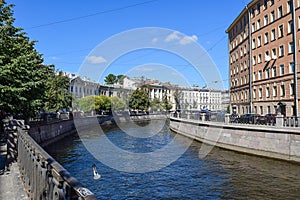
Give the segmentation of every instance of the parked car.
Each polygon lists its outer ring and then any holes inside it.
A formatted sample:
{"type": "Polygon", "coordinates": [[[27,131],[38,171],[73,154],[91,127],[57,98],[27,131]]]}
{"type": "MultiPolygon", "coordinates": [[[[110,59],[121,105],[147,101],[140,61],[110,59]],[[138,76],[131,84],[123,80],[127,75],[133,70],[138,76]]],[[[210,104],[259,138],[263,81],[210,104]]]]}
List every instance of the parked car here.
{"type": "Polygon", "coordinates": [[[259,124],[272,124],[276,123],[276,114],[267,114],[263,116],[261,116],[259,117],[256,123],[259,124]]]}
{"type": "Polygon", "coordinates": [[[258,119],[259,119],[260,115],[258,114],[245,114],[243,115],[238,118],[238,122],[240,123],[255,124],[258,119]]]}

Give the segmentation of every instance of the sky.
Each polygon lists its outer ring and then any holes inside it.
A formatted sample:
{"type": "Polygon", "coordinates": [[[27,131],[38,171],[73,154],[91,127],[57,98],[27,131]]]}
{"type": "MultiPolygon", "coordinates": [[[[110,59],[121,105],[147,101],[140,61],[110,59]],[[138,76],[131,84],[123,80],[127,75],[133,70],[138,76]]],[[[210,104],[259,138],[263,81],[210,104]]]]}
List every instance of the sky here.
{"type": "Polygon", "coordinates": [[[7,0],[7,3],[15,5],[14,10],[15,26],[23,28],[31,40],[36,40],[36,50],[43,55],[45,64],[54,64],[60,70],[81,75],[91,75],[91,79],[102,83],[105,76],[110,73],[127,75],[131,77],[143,77],[186,86],[197,85],[201,87],[229,87],[228,62],[228,38],[225,31],[249,1],[243,0],[226,1],[222,0],[213,1],[193,0],[112,0],[61,1],[55,0],[48,1],[32,0],[7,0]]]}

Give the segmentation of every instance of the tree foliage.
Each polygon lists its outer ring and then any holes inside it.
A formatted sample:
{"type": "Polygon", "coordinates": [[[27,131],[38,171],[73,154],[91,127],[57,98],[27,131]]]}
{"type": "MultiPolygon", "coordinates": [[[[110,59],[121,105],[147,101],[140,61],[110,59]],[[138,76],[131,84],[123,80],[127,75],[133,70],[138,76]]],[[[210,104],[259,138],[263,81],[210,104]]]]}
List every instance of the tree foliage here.
{"type": "Polygon", "coordinates": [[[168,100],[166,95],[165,95],[162,102],[162,105],[165,110],[168,111],[171,109],[172,109],[173,106],[170,104],[168,100]]]}
{"type": "Polygon", "coordinates": [[[48,79],[46,84],[45,101],[45,107],[47,111],[56,111],[62,108],[70,108],[72,99],[69,90],[69,78],[63,75],[64,74],[60,71],[56,73],[54,71],[54,67],[53,70],[52,74],[48,79]]]}
{"type": "Polygon", "coordinates": [[[105,83],[109,85],[112,85],[118,82],[116,81],[118,80],[116,76],[114,74],[110,74],[106,76],[104,80],[105,83]]]}
{"type": "Polygon", "coordinates": [[[108,97],[104,95],[99,95],[101,96],[87,96],[83,98],[80,98],[78,101],[79,108],[81,111],[88,112],[96,110],[97,111],[107,111],[111,110],[111,101],[110,97],[108,97]]]}
{"type": "Polygon", "coordinates": [[[125,101],[118,97],[114,96],[115,97],[111,97],[111,107],[112,107],[111,109],[115,111],[125,110],[124,109],[126,108],[126,104],[125,101]]]}
{"type": "Polygon", "coordinates": [[[150,103],[150,107],[152,111],[156,111],[161,110],[162,106],[160,100],[158,98],[154,98],[150,103]]]}
{"type": "Polygon", "coordinates": [[[150,105],[150,103],[149,98],[147,94],[144,90],[140,89],[136,89],[131,95],[129,101],[129,108],[135,110],[148,110],[150,105]]]}
{"type": "Polygon", "coordinates": [[[46,87],[45,87],[49,72],[52,69],[42,64],[43,62],[42,56],[34,48],[35,41],[30,41],[25,32],[23,32],[21,28],[16,28],[13,24],[15,20],[13,17],[12,5],[6,5],[5,0],[0,0],[0,81],[0,110],[3,112],[9,112],[13,114],[17,114],[22,113],[27,118],[41,108],[44,94],[46,87]]]}

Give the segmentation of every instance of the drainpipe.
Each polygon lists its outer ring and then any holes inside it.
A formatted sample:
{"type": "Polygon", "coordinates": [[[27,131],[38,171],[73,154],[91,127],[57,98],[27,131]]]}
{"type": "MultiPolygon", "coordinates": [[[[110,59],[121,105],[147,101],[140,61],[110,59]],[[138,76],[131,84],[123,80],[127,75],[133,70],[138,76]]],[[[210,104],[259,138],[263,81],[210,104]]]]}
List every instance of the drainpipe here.
{"type": "Polygon", "coordinates": [[[298,120],[298,85],[297,71],[298,73],[297,66],[298,66],[297,59],[297,42],[296,19],[296,15],[295,11],[296,9],[295,5],[295,0],[293,0],[291,1],[292,5],[292,10],[293,28],[293,39],[294,51],[293,55],[294,67],[295,71],[294,69],[294,109],[295,119],[298,120]]]}
{"type": "Polygon", "coordinates": [[[253,113],[252,112],[253,96],[252,95],[252,64],[252,40],[251,27],[250,18],[251,20],[250,12],[250,8],[249,10],[248,5],[246,5],[246,7],[248,15],[248,34],[249,42],[248,40],[249,50],[249,113],[253,113]]]}

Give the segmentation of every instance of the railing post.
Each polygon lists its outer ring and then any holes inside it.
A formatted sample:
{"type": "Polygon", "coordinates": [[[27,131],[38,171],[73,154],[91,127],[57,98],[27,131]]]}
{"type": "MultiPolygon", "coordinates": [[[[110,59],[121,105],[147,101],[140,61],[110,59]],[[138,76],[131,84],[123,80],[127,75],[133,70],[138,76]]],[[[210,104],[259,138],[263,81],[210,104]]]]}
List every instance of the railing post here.
{"type": "Polygon", "coordinates": [[[230,114],[226,113],[225,116],[225,124],[229,124],[230,122],[230,114]]]}
{"type": "Polygon", "coordinates": [[[276,118],[276,127],[280,128],[283,127],[284,127],[284,116],[282,115],[277,115],[276,118]]]}
{"type": "Polygon", "coordinates": [[[201,113],[201,121],[204,122],[205,122],[205,113],[201,113]]]}

